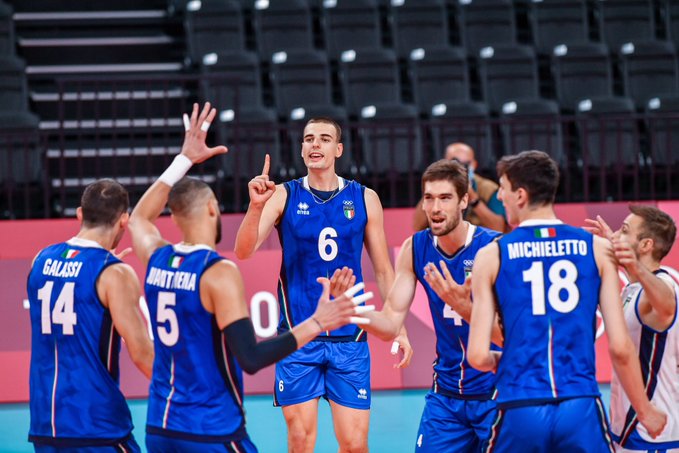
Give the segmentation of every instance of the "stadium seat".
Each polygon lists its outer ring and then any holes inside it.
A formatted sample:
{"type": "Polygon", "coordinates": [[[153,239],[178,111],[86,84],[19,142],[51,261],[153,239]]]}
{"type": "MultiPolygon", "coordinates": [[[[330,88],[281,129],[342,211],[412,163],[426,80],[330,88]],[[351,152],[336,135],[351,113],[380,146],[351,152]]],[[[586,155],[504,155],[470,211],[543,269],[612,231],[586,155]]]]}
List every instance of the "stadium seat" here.
{"type": "Polygon", "coordinates": [[[526,46],[500,45],[493,47],[482,48],[479,54],[479,71],[484,98],[493,111],[499,111],[506,102],[539,98],[539,88],[537,70],[537,61],[533,48],[526,46]]]}
{"type": "Polygon", "coordinates": [[[8,5],[0,1],[0,56],[11,55],[15,55],[15,48],[14,25],[12,17],[13,11],[10,5],[8,5]]]}
{"type": "Polygon", "coordinates": [[[430,134],[434,158],[442,155],[447,145],[456,142],[462,142],[467,144],[475,150],[475,156],[480,170],[492,173],[495,169],[496,158],[493,145],[491,129],[489,120],[491,116],[485,103],[462,101],[460,102],[448,102],[434,105],[431,110],[430,134]]]}
{"type": "Polygon", "coordinates": [[[203,99],[209,99],[218,110],[222,118],[233,117],[235,111],[247,112],[247,118],[265,121],[276,119],[276,114],[270,109],[263,107],[261,81],[258,58],[250,52],[209,53],[203,57],[201,68],[204,78],[202,83],[203,99]]]}
{"type": "Polygon", "coordinates": [[[361,113],[358,126],[361,143],[361,162],[369,173],[378,174],[384,176],[388,174],[406,174],[422,170],[424,164],[418,122],[418,112],[413,106],[405,105],[392,105],[387,108],[369,105],[364,107],[361,113]]]}
{"type": "Polygon", "coordinates": [[[288,51],[294,49],[313,49],[313,36],[311,11],[306,0],[260,0],[255,2],[254,17],[255,30],[260,56],[265,60],[269,60],[274,53],[281,51],[288,51]]]}
{"type": "Polygon", "coordinates": [[[617,50],[625,43],[634,41],[655,39],[655,24],[652,0],[597,0],[596,4],[602,41],[607,44],[610,49],[617,50]]]}
{"type": "MultiPolygon", "coordinates": [[[[650,137],[650,163],[656,167],[675,166],[679,163],[679,154],[676,150],[679,146],[679,128],[677,128],[677,116],[679,116],[679,95],[661,96],[649,100],[646,107],[646,111],[647,115],[646,124],[650,137]]],[[[677,173],[676,167],[673,173],[677,173]]]]}
{"type": "Polygon", "coordinates": [[[585,0],[531,0],[529,15],[533,38],[538,53],[550,55],[556,45],[584,42],[589,40],[589,30],[587,18],[587,6],[585,0]]]}
{"type": "Polygon", "coordinates": [[[429,114],[433,105],[454,101],[466,101],[470,99],[469,72],[465,53],[461,48],[441,47],[428,47],[414,50],[410,53],[409,64],[409,71],[412,82],[414,99],[421,113],[429,114]]]}
{"type": "Polygon", "coordinates": [[[271,73],[275,102],[279,115],[287,117],[291,110],[300,107],[308,108],[314,106],[332,106],[332,89],[329,64],[326,56],[323,52],[312,50],[294,50],[287,52],[281,51],[272,56],[271,73]]]}
{"type": "Polygon", "coordinates": [[[594,97],[609,97],[613,95],[612,67],[608,51],[605,45],[600,43],[582,43],[580,44],[563,44],[555,47],[551,57],[552,64],[551,68],[555,83],[556,95],[562,109],[570,112],[574,111],[581,100],[594,97]]]}
{"type": "Polygon", "coordinates": [[[679,3],[673,0],[666,0],[665,5],[665,11],[666,27],[669,39],[671,39],[675,46],[675,48],[679,48],[679,3]]]}
{"type": "Polygon", "coordinates": [[[0,129],[31,128],[37,127],[39,122],[38,118],[29,111],[28,104],[27,84],[25,72],[26,70],[24,62],[19,58],[12,56],[5,56],[0,58],[0,129]]]}
{"type": "Polygon", "coordinates": [[[678,81],[677,55],[673,45],[666,41],[645,41],[625,43],[620,49],[621,71],[623,76],[625,95],[632,98],[638,108],[644,109],[649,99],[662,95],[666,95],[676,93],[679,86],[678,81]]]}
{"type": "Polygon", "coordinates": [[[405,58],[410,54],[411,50],[427,46],[440,46],[447,45],[449,41],[448,34],[448,24],[444,0],[392,0],[390,8],[394,45],[399,56],[405,58]]]}
{"type": "Polygon", "coordinates": [[[282,165],[280,148],[279,128],[277,119],[264,117],[257,113],[242,111],[241,114],[236,114],[232,117],[222,117],[218,123],[219,143],[226,143],[230,150],[227,154],[220,156],[222,169],[224,176],[236,179],[247,194],[246,184],[251,178],[260,173],[266,154],[269,154],[271,159],[270,176],[275,179],[287,176],[288,171],[286,166],[282,165]]]}
{"type": "Polygon", "coordinates": [[[201,0],[188,2],[185,15],[185,28],[189,58],[194,62],[199,63],[205,54],[217,52],[240,51],[245,50],[244,27],[240,4],[234,0],[201,0]]]}
{"type": "Polygon", "coordinates": [[[358,49],[343,52],[340,62],[340,75],[342,82],[347,110],[350,115],[358,115],[365,105],[385,104],[401,104],[401,86],[399,78],[399,70],[396,56],[392,50],[386,49],[358,49]]]}
{"type": "Polygon", "coordinates": [[[323,0],[321,8],[321,15],[327,51],[330,58],[337,59],[345,50],[361,48],[381,47],[380,20],[377,0],[323,0]]]}
{"type": "Polygon", "coordinates": [[[288,134],[290,145],[290,157],[287,161],[292,164],[290,175],[292,177],[300,177],[306,174],[307,170],[301,155],[301,147],[303,139],[303,130],[306,123],[312,118],[325,117],[330,118],[337,122],[342,129],[343,155],[336,161],[335,168],[337,173],[342,176],[348,178],[354,178],[359,172],[358,167],[353,157],[353,150],[351,132],[349,125],[348,119],[344,110],[337,107],[319,107],[315,106],[310,108],[300,108],[293,110],[288,123],[288,134]]]}
{"type": "Polygon", "coordinates": [[[462,41],[469,54],[476,55],[481,48],[502,44],[516,44],[516,29],[513,6],[511,0],[459,0],[459,17],[462,41]]]}
{"type": "Polygon", "coordinates": [[[563,145],[563,139],[558,105],[553,101],[539,100],[535,101],[509,102],[503,106],[501,116],[502,121],[501,126],[503,141],[503,154],[515,154],[524,150],[540,150],[548,153],[563,169],[567,164],[567,157],[564,152],[563,145]]]}
{"type": "Polygon", "coordinates": [[[580,101],[576,113],[576,123],[583,153],[582,158],[585,166],[597,168],[604,167],[637,165],[641,159],[638,128],[633,115],[635,110],[632,100],[625,98],[607,99],[588,99],[580,101]]]}

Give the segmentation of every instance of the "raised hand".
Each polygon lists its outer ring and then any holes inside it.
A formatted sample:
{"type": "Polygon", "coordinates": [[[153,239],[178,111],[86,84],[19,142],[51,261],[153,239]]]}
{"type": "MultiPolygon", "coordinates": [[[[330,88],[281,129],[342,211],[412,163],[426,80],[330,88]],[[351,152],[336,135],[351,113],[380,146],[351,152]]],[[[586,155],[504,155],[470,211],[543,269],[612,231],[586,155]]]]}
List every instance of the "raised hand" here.
{"type": "Polygon", "coordinates": [[[443,301],[464,318],[468,319],[462,314],[471,312],[471,279],[468,277],[462,285],[458,284],[451,275],[445,262],[442,259],[440,262],[441,272],[434,263],[428,263],[425,267],[425,272],[424,276],[425,280],[435,292],[443,301]]]}
{"type": "Polygon", "coordinates": [[[269,200],[276,190],[274,182],[269,180],[270,156],[266,154],[262,173],[252,178],[248,184],[248,190],[251,204],[258,206],[263,206],[269,200]]]}
{"type": "Polygon", "coordinates": [[[183,115],[184,126],[186,131],[181,153],[189,159],[194,164],[200,163],[216,155],[228,152],[228,149],[224,146],[208,147],[205,142],[208,130],[217,113],[215,108],[211,108],[210,102],[206,102],[199,114],[199,105],[194,103],[192,112],[190,117],[186,114],[183,115]]]}
{"type": "Polygon", "coordinates": [[[356,277],[353,273],[353,270],[345,266],[340,269],[336,269],[330,279],[330,294],[334,299],[339,297],[353,286],[355,285],[356,277]]]}
{"type": "Polygon", "coordinates": [[[614,232],[601,216],[597,215],[596,220],[590,219],[585,219],[585,225],[583,228],[588,231],[595,235],[599,236],[612,241],[613,239],[614,232]]]}
{"type": "Polygon", "coordinates": [[[641,265],[635,252],[632,248],[629,242],[614,238],[612,242],[614,255],[616,260],[619,265],[624,267],[627,272],[632,275],[638,275],[639,266],[641,265]]]}
{"type": "Polygon", "coordinates": [[[122,260],[122,259],[133,251],[132,247],[128,247],[117,253],[115,249],[111,250],[111,252],[114,256],[120,260],[122,260]]]}
{"type": "Polygon", "coordinates": [[[321,327],[325,331],[330,331],[350,323],[361,324],[366,324],[370,321],[361,315],[375,309],[375,305],[365,306],[358,306],[359,304],[372,298],[374,293],[370,292],[356,296],[353,296],[364,287],[362,282],[350,288],[339,297],[331,301],[330,298],[330,280],[324,277],[320,277],[316,280],[323,285],[323,291],[318,303],[316,310],[312,317],[321,327]]]}

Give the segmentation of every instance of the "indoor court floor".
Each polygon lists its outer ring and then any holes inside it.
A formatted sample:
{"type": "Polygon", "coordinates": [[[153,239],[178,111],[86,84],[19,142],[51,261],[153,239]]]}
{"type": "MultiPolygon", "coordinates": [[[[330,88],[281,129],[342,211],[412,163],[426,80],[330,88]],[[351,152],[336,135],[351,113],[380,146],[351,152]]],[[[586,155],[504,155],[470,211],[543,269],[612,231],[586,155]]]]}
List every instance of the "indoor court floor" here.
{"type": "MultiPolygon", "coordinates": [[[[406,390],[402,391],[377,391],[373,393],[371,421],[369,437],[370,451],[374,453],[405,453],[413,451],[420,417],[424,404],[425,390],[406,390]]],[[[245,405],[247,416],[247,428],[253,441],[261,453],[283,453],[287,452],[285,423],[280,409],[273,407],[271,395],[246,396],[245,405]]],[[[29,412],[27,404],[2,404],[0,408],[0,453],[21,453],[33,451],[32,445],[26,441],[29,424],[29,412]]],[[[337,451],[337,444],[334,438],[329,406],[325,400],[320,401],[318,438],[315,452],[320,453],[333,453],[337,451]]],[[[128,400],[135,426],[134,435],[144,452],[144,425],[146,414],[146,400],[128,400]]],[[[609,385],[601,385],[602,399],[608,408],[609,399],[609,385]]]]}

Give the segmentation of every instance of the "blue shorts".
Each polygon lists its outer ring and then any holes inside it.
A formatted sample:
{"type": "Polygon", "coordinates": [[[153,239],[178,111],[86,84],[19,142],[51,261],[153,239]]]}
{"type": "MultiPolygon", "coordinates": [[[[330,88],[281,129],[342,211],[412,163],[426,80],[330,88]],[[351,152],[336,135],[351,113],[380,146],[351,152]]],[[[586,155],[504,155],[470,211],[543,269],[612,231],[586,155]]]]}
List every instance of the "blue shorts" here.
{"type": "Polygon", "coordinates": [[[322,396],[340,405],[351,408],[369,410],[371,401],[370,378],[370,358],[368,342],[337,342],[313,341],[277,363],[275,369],[274,406],[286,406],[306,402],[322,396]]]}
{"type": "Polygon", "coordinates": [[[599,397],[583,397],[536,405],[498,409],[498,413],[491,429],[491,436],[485,447],[485,453],[515,452],[530,453],[612,453],[614,450],[604,407],[599,397]]]}
{"type": "Polygon", "coordinates": [[[68,447],[59,447],[41,444],[34,444],[35,453],[125,453],[141,453],[141,449],[131,434],[126,440],[112,446],[90,446],[68,447]]]}
{"type": "Polygon", "coordinates": [[[491,400],[466,400],[430,392],[425,397],[425,405],[418,431],[415,452],[446,452],[477,453],[481,451],[482,443],[489,437],[491,425],[496,417],[496,403],[491,400]]]}
{"type": "Polygon", "coordinates": [[[240,440],[223,443],[218,443],[200,442],[174,438],[156,434],[147,433],[146,438],[146,446],[149,453],[224,453],[228,452],[235,453],[258,453],[256,448],[248,436],[240,440]]]}

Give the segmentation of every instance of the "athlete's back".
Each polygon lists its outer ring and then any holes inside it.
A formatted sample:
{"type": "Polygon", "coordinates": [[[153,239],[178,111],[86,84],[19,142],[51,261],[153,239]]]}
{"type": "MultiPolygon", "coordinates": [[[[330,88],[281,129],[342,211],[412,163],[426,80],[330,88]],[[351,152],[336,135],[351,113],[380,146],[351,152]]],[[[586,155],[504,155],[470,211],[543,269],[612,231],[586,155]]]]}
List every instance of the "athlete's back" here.
{"type": "Polygon", "coordinates": [[[592,234],[573,226],[541,220],[523,223],[511,233],[499,239],[500,266],[495,285],[499,310],[505,338],[502,357],[498,366],[497,378],[498,400],[500,407],[546,402],[574,397],[599,396],[599,391],[595,376],[595,315],[599,300],[600,276],[594,256],[592,234]]]}
{"type": "Polygon", "coordinates": [[[27,287],[30,306],[32,333],[32,348],[30,378],[30,402],[31,422],[29,439],[37,443],[76,447],[93,444],[114,445],[130,435],[132,428],[130,412],[118,387],[118,356],[120,348],[120,338],[113,325],[110,311],[102,305],[97,292],[97,281],[106,267],[121,262],[96,242],[74,238],[66,242],[49,246],[38,254],[29,275],[27,287]]]}
{"type": "Polygon", "coordinates": [[[200,300],[200,279],[205,270],[224,259],[207,246],[166,245],[156,250],[149,260],[145,283],[145,292],[152,322],[156,352],[148,406],[147,432],[177,439],[225,443],[246,437],[242,403],[242,372],[231,353],[213,315],[205,310],[200,300]]]}
{"type": "MultiPolygon", "coordinates": [[[[316,280],[318,276],[331,276],[335,270],[345,266],[353,270],[357,283],[362,281],[361,261],[367,217],[363,186],[355,182],[338,178],[338,191],[325,201],[313,193],[306,177],[284,183],[287,194],[287,201],[278,229],[283,255],[279,285],[280,324],[278,330],[285,331],[311,316],[315,309],[315,302],[321,294],[321,289],[316,280]]],[[[325,334],[352,341],[364,338],[363,331],[352,324],[325,334]]]]}

